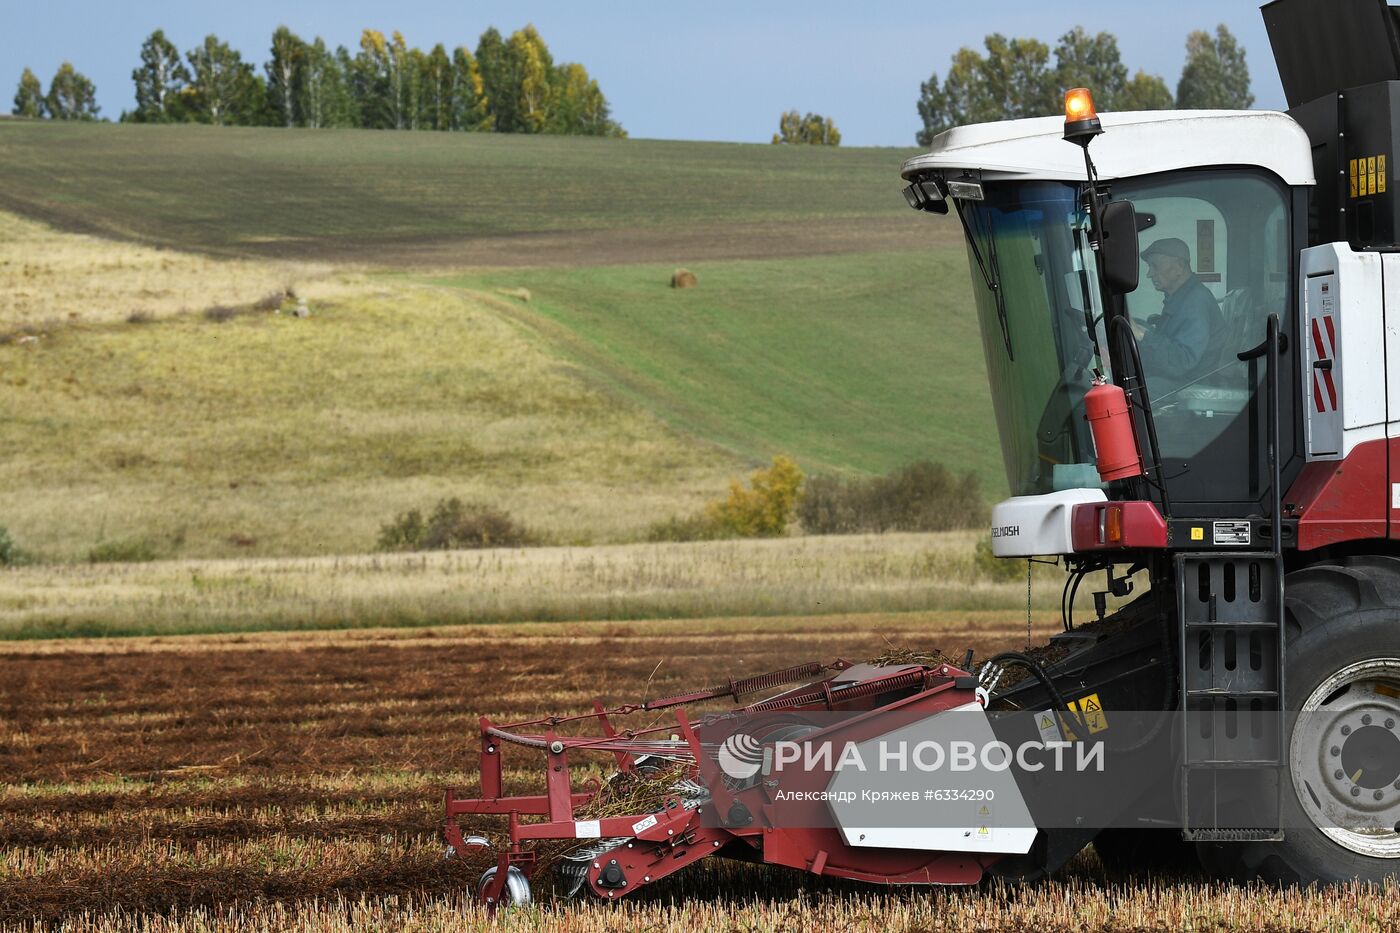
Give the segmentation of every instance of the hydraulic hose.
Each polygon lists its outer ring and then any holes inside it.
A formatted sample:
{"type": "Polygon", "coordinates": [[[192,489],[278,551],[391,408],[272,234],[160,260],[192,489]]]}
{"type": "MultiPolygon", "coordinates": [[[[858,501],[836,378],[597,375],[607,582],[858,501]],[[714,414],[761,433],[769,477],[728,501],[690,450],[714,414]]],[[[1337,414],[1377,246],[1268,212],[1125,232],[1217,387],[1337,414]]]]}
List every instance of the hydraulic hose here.
{"type": "Polygon", "coordinates": [[[1068,703],[1038,662],[1029,656],[1018,652],[1004,652],[991,658],[988,663],[997,664],[1015,664],[1028,670],[1045,688],[1059,709],[1074,717],[1081,730],[1081,734],[1086,737],[1090,734],[1087,723],[1081,712],[1070,707],[1068,703]]]}

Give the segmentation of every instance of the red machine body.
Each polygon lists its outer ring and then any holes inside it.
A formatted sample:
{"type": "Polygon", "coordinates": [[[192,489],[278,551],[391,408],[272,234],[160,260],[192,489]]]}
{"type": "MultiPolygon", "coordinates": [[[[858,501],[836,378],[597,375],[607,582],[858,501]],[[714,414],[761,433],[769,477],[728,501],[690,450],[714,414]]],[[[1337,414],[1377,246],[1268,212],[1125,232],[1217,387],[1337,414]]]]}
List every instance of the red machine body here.
{"type": "Polygon", "coordinates": [[[1143,469],[1128,398],[1123,388],[1098,378],[1085,396],[1085,418],[1089,422],[1097,456],[1097,469],[1104,482],[1142,475],[1143,469]]]}

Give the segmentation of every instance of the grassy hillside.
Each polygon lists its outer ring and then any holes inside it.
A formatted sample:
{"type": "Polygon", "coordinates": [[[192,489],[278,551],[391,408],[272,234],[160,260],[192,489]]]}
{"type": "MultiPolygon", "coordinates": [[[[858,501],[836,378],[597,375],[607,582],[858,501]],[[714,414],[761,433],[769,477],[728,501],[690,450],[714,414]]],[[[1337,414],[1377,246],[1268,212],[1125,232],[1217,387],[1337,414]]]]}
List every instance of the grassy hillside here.
{"type": "Polygon", "coordinates": [[[792,454],[807,471],[877,472],[927,457],[979,471],[990,494],[1001,482],[962,250],[945,220],[908,212],[897,197],[898,152],[489,136],[28,124],[0,122],[0,200],[29,216],[0,215],[0,406],[13,415],[0,421],[0,524],[40,557],[79,561],[99,545],[170,558],[363,552],[394,513],[454,495],[503,507],[557,543],[634,541],[652,521],[695,510],[734,477],[776,453],[792,454]],[[312,317],[206,314],[212,306],[244,305],[289,287],[312,299],[312,317]],[[697,290],[670,290],[669,273],[681,261],[701,276],[697,290]],[[499,294],[524,285],[533,293],[528,303],[499,294]],[[98,233],[61,232],[42,220],[98,233]],[[513,268],[478,263],[507,256],[513,268]]]}
{"type": "Polygon", "coordinates": [[[533,294],[530,302],[507,306],[615,390],[654,410],[683,431],[711,439],[754,459],[788,452],[810,469],[883,472],[924,457],[972,469],[986,478],[989,493],[1001,485],[1001,461],[984,380],[976,319],[971,312],[965,254],[960,249],[944,248],[910,253],[889,252],[803,259],[695,264],[699,288],[669,289],[670,266],[640,265],[528,270],[435,278],[431,281],[482,292],[523,285],[533,294]]]}
{"type": "Polygon", "coordinates": [[[0,338],[82,324],[121,322],[132,316],[149,320],[205,309],[215,304],[250,304],[278,290],[303,288],[314,283],[323,295],[340,276],[329,264],[223,259],[58,231],[45,224],[0,211],[0,338]]]}
{"type": "Polygon", "coordinates": [[[70,125],[8,121],[0,124],[0,206],[71,229],[177,248],[236,255],[363,262],[378,265],[554,264],[813,254],[877,248],[913,248],[925,240],[929,228],[901,200],[897,171],[909,151],[504,135],[117,125],[70,125]]]}
{"type": "Polygon", "coordinates": [[[326,301],[311,292],[311,318],[253,313],[220,322],[196,313],[155,322],[61,326],[37,340],[0,343],[0,519],[22,546],[54,559],[81,559],[100,543],[157,556],[355,553],[373,549],[379,525],[406,508],[430,509],[440,497],[457,496],[502,507],[557,542],[615,540],[634,536],[651,521],[700,506],[745,465],[704,443],[669,430],[653,416],[591,387],[540,344],[492,310],[444,289],[362,287],[326,301]]]}

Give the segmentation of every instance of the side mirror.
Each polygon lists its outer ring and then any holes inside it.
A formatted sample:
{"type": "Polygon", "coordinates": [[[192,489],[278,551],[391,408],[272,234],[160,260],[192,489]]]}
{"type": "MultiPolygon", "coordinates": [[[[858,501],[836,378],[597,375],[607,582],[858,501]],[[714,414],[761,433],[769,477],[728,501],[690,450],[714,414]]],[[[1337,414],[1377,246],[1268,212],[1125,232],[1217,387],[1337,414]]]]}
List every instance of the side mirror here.
{"type": "Polygon", "coordinates": [[[1101,231],[1100,244],[1105,282],[1112,294],[1127,294],[1135,291],[1139,283],[1140,264],[1136,213],[1133,204],[1126,200],[1114,200],[1105,204],[1101,211],[1101,231]]]}

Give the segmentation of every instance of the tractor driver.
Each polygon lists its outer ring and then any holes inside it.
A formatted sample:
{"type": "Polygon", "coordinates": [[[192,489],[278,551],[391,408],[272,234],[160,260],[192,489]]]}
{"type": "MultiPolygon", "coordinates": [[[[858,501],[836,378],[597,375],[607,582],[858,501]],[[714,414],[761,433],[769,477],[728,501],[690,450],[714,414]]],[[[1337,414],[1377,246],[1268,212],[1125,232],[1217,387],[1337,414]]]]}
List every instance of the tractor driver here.
{"type": "Polygon", "coordinates": [[[1222,333],[1224,321],[1216,299],[1192,270],[1189,247],[1179,238],[1164,238],[1151,243],[1140,255],[1148,266],[1148,275],[1154,286],[1165,295],[1161,313],[1148,319],[1146,323],[1132,322],[1144,368],[1149,378],[1155,380],[1158,391],[1180,387],[1208,373],[1214,360],[1213,344],[1222,333]]]}

